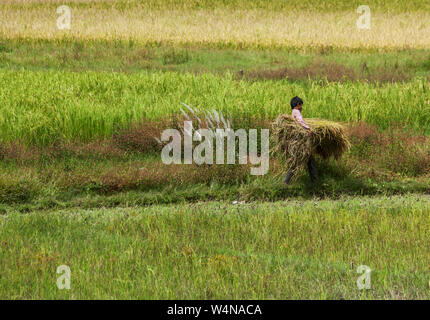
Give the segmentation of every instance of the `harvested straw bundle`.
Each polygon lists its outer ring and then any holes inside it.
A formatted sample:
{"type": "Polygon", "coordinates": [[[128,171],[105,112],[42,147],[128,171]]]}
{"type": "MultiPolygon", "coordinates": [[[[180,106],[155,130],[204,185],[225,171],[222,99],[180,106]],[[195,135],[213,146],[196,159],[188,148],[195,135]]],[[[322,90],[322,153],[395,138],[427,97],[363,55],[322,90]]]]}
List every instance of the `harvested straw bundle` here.
{"type": "Polygon", "coordinates": [[[309,158],[312,154],[317,154],[325,159],[332,157],[339,159],[343,153],[349,149],[350,143],[345,132],[344,128],[340,123],[319,119],[305,119],[306,123],[310,126],[313,133],[312,137],[291,115],[280,115],[272,124],[273,153],[281,156],[286,160],[289,167],[296,171],[300,170],[307,162],[309,158]]]}

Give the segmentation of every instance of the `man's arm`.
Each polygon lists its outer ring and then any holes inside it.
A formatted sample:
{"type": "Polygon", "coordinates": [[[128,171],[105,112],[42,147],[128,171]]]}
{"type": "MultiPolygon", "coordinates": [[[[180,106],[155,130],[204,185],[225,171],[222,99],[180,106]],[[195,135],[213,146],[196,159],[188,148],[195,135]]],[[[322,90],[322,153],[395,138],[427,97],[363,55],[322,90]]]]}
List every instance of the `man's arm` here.
{"type": "Polygon", "coordinates": [[[293,116],[298,123],[307,130],[311,131],[310,130],[310,128],[304,120],[299,110],[293,110],[293,116]]]}

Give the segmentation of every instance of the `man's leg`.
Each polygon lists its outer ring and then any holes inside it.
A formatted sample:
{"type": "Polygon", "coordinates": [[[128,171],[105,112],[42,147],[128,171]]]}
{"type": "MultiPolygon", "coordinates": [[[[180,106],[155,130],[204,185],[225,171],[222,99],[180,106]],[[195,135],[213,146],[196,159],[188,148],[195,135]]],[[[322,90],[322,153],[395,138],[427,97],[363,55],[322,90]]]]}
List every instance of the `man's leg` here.
{"type": "Polygon", "coordinates": [[[318,180],[318,173],[315,165],[315,161],[313,157],[314,156],[311,156],[308,161],[307,165],[309,174],[312,182],[314,182],[318,180]]]}
{"type": "Polygon", "coordinates": [[[284,184],[289,184],[289,183],[292,178],[294,174],[294,167],[291,167],[287,173],[285,179],[283,181],[284,184]]]}

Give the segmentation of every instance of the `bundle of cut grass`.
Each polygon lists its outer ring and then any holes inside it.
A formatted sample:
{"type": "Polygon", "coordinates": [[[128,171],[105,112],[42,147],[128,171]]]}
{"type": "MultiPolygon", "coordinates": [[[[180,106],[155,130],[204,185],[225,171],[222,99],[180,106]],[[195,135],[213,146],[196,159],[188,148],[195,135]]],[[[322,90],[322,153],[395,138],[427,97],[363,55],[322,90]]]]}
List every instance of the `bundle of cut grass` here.
{"type": "Polygon", "coordinates": [[[343,153],[349,149],[350,143],[347,137],[344,127],[339,123],[331,121],[319,119],[305,119],[306,123],[311,127],[313,133],[311,136],[291,115],[280,115],[272,124],[273,153],[280,156],[287,161],[287,168],[293,168],[294,171],[298,171],[305,165],[312,154],[316,154],[325,159],[332,157],[339,159],[343,153]]]}

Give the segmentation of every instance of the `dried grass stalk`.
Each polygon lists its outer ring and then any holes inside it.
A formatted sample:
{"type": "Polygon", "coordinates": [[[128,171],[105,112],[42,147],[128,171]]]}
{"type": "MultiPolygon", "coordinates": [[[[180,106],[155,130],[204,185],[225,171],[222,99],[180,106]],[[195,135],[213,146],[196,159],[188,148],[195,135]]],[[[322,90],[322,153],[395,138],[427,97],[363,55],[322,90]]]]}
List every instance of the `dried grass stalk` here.
{"type": "Polygon", "coordinates": [[[342,156],[342,154],[350,148],[350,144],[344,126],[339,123],[331,121],[314,118],[315,119],[306,119],[306,123],[310,126],[313,133],[312,137],[291,115],[280,115],[272,124],[272,134],[273,144],[272,153],[279,156],[287,162],[286,168],[291,168],[295,171],[302,169],[312,154],[316,154],[320,156],[324,159],[331,157],[338,159],[342,156]]]}

